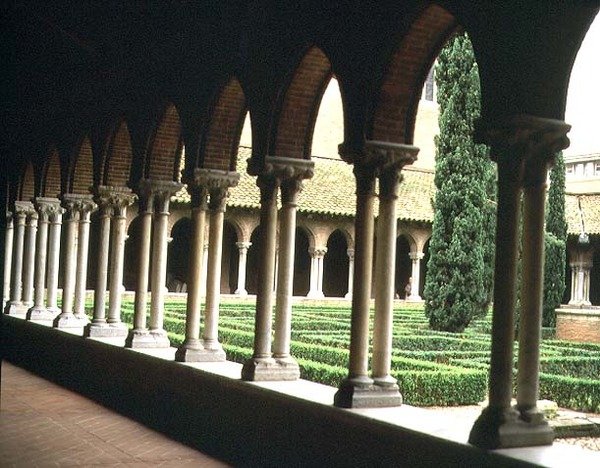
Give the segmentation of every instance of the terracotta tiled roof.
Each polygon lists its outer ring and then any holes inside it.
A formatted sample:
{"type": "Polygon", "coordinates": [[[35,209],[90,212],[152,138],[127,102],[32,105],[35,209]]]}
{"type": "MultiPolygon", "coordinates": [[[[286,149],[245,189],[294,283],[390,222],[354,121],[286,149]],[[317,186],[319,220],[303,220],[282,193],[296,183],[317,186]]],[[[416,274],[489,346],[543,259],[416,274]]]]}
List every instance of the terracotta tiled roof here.
{"type": "Polygon", "coordinates": [[[581,233],[582,229],[588,234],[600,234],[600,193],[592,194],[566,194],[566,215],[568,226],[568,234],[577,234],[581,233]]]}
{"type": "MultiPolygon", "coordinates": [[[[298,199],[298,212],[313,213],[338,216],[354,216],[356,207],[355,184],[351,166],[344,162],[336,159],[314,158],[315,164],[315,169],[313,178],[304,182],[304,187],[298,199]]],[[[434,192],[433,173],[425,170],[408,168],[403,171],[404,179],[400,185],[397,212],[399,219],[431,222],[433,218],[432,200],[434,192]]],[[[247,160],[251,155],[251,148],[239,147],[237,170],[241,175],[239,185],[231,190],[227,206],[245,208],[260,208],[259,191],[254,177],[247,174],[247,160]]],[[[189,203],[190,198],[186,190],[182,189],[172,200],[177,203],[189,203]]]]}

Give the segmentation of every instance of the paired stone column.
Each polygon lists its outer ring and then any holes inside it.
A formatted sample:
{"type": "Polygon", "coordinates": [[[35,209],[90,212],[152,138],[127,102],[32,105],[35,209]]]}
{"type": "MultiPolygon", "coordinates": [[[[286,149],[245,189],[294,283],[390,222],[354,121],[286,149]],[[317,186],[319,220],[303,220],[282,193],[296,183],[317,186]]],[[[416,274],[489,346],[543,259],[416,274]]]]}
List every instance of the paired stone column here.
{"type": "Polygon", "coordinates": [[[321,245],[320,247],[310,248],[309,252],[311,259],[310,284],[310,289],[307,295],[308,298],[324,298],[323,287],[324,257],[327,252],[327,247],[321,245]]]}
{"type": "Polygon", "coordinates": [[[516,116],[489,130],[483,136],[492,149],[492,154],[498,164],[498,196],[494,295],[489,390],[489,405],[482,413],[472,428],[469,442],[482,448],[495,448],[552,444],[553,432],[537,408],[539,360],[539,347],[541,332],[544,246],[543,242],[545,187],[548,166],[552,163],[556,153],[569,145],[566,134],[570,128],[565,122],[528,116],[516,116]],[[520,326],[517,389],[517,407],[511,408],[513,370],[514,313],[515,306],[520,195],[524,188],[523,244],[528,248],[523,249],[522,294],[522,306],[520,326]]]}
{"type": "Polygon", "coordinates": [[[49,218],[48,252],[47,257],[47,279],[46,308],[54,317],[59,314],[60,310],[57,305],[59,270],[61,239],[62,215],[64,210],[60,205],[57,210],[52,212],[49,218]]]}
{"type": "Polygon", "coordinates": [[[93,201],[91,195],[86,195],[86,198],[81,200],[79,207],[78,239],[76,279],[74,306],[74,314],[83,324],[87,324],[89,321],[85,311],[85,305],[86,295],[89,242],[90,220],[91,213],[96,210],[96,205],[93,201]]]}
{"type": "Polygon", "coordinates": [[[12,258],[14,231],[13,224],[13,217],[11,212],[7,212],[6,215],[5,249],[4,262],[4,272],[3,295],[3,308],[10,301],[10,286],[12,258]]]}
{"type": "Polygon", "coordinates": [[[25,234],[25,228],[27,213],[32,207],[31,202],[16,201],[14,212],[14,237],[12,255],[12,261],[11,270],[12,278],[10,290],[10,300],[5,307],[5,313],[12,315],[17,315],[23,312],[22,299],[23,254],[25,234]]]}
{"type": "Polygon", "coordinates": [[[571,270],[571,293],[569,305],[584,306],[590,306],[591,304],[589,296],[590,292],[590,276],[593,265],[593,251],[590,247],[588,238],[584,236],[579,237],[583,240],[578,242],[577,249],[573,253],[569,263],[571,270]]]}
{"type": "Polygon", "coordinates": [[[150,347],[154,347],[154,341],[149,334],[146,324],[148,293],[152,227],[152,218],[154,207],[154,199],[147,180],[142,180],[139,187],[138,196],[140,227],[138,249],[138,261],[137,280],[134,303],[134,309],[133,328],[130,330],[126,339],[125,346],[131,348],[150,347]]]}
{"type": "Polygon", "coordinates": [[[54,198],[39,197],[35,199],[34,204],[38,213],[38,224],[35,265],[34,292],[34,305],[27,311],[27,320],[53,320],[56,314],[47,308],[45,303],[46,281],[46,273],[48,254],[49,223],[56,215],[60,215],[62,211],[59,200],[54,198]]]}
{"type": "Polygon", "coordinates": [[[191,220],[192,224],[191,235],[190,256],[186,313],[186,329],[185,340],[176,352],[175,359],[180,362],[196,362],[201,360],[204,348],[200,339],[200,322],[203,287],[205,280],[205,271],[203,267],[206,223],[206,213],[208,209],[208,190],[195,181],[188,183],[188,191],[191,196],[191,220]]]}
{"type": "Polygon", "coordinates": [[[35,267],[36,245],[38,214],[33,205],[30,203],[30,208],[27,213],[23,255],[22,305],[26,309],[22,311],[25,312],[33,305],[34,279],[35,267]]]}
{"type": "Polygon", "coordinates": [[[373,153],[372,157],[378,159],[379,198],[378,237],[375,270],[375,308],[373,338],[372,377],[377,391],[375,400],[370,405],[385,406],[398,406],[403,402],[396,381],[391,375],[392,338],[393,326],[393,305],[395,293],[395,268],[397,229],[396,206],[399,185],[402,179],[400,172],[405,165],[414,163],[419,149],[411,145],[386,144],[379,142],[367,142],[366,148],[373,153]]]}
{"type": "Polygon", "coordinates": [[[138,279],[138,289],[136,293],[134,328],[130,333],[126,341],[126,347],[151,347],[155,348],[170,347],[170,342],[163,327],[164,317],[164,301],[166,286],[167,250],[169,210],[170,199],[183,185],[173,181],[168,181],[144,179],[140,183],[140,199],[151,197],[154,209],[154,216],[145,213],[142,236],[149,236],[149,226],[145,223],[152,224],[152,267],[150,283],[151,287],[151,299],[149,329],[145,330],[145,317],[147,286],[147,279],[140,277],[148,272],[148,266],[150,243],[146,244],[146,239],[142,239],[140,253],[144,258],[140,257],[140,275],[138,279]]]}
{"type": "Polygon", "coordinates": [[[295,380],[299,378],[299,368],[297,362],[290,356],[290,346],[295,242],[297,197],[302,187],[302,180],[314,176],[314,163],[306,160],[278,157],[266,157],[264,168],[258,177],[257,184],[261,190],[261,233],[259,247],[259,254],[263,260],[259,266],[256,314],[254,356],[245,362],[242,371],[242,379],[255,381],[274,380],[295,380]],[[275,258],[277,243],[277,190],[281,185],[282,201],[279,246],[279,264],[277,270],[276,295],[276,324],[273,351],[271,345],[272,287],[275,273],[275,258]]]}
{"type": "Polygon", "coordinates": [[[348,276],[348,292],[344,295],[345,299],[352,299],[353,284],[354,268],[354,249],[348,248],[347,253],[349,261],[348,276]]]}
{"type": "Polygon", "coordinates": [[[412,301],[423,301],[419,293],[420,289],[420,275],[421,261],[424,257],[424,252],[410,252],[409,256],[412,262],[412,273],[411,294],[405,299],[412,301]]]}
{"type": "Polygon", "coordinates": [[[238,271],[237,288],[233,294],[244,297],[248,295],[246,288],[246,280],[247,258],[248,251],[252,244],[251,242],[237,242],[236,245],[238,249],[239,254],[238,263],[238,271]]]}
{"type": "Polygon", "coordinates": [[[357,205],[355,221],[355,258],[352,300],[349,375],[340,385],[333,404],[340,407],[370,407],[393,406],[401,404],[402,399],[395,381],[390,375],[395,266],[396,224],[396,200],[401,168],[415,160],[419,149],[413,146],[368,140],[361,155],[341,154],[349,162],[353,162],[357,188],[357,205]],[[376,176],[379,178],[380,194],[380,203],[378,227],[377,260],[375,274],[375,314],[373,344],[373,378],[368,377],[369,319],[373,258],[374,226],[374,189],[376,176]]]}
{"type": "Polygon", "coordinates": [[[126,209],[134,202],[135,198],[128,187],[117,187],[101,186],[96,189],[95,199],[100,209],[100,220],[99,243],[96,286],[94,296],[94,317],[91,323],[86,327],[85,336],[98,337],[119,337],[127,335],[127,328],[121,321],[121,304],[124,250],[126,235],[126,209]],[[109,275],[109,259],[110,261],[110,288],[108,319],[106,317],[106,294],[109,275]]]}
{"type": "MultiPolygon", "coordinates": [[[[54,319],[53,326],[59,328],[73,328],[80,327],[85,325],[74,314],[74,300],[76,276],[77,236],[78,223],[80,212],[79,206],[81,201],[81,196],[73,194],[66,194],[62,196],[62,206],[65,210],[64,217],[65,231],[63,255],[63,276],[62,307],[61,313],[54,319]]],[[[89,198],[85,196],[86,201],[89,198]]]]}

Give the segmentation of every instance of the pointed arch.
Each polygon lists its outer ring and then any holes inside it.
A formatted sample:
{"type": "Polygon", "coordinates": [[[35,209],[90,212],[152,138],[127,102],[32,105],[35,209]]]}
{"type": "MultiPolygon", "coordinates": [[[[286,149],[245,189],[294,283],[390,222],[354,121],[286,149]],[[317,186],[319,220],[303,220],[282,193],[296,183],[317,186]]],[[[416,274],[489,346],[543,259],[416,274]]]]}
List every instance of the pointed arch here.
{"type": "Polygon", "coordinates": [[[277,116],[271,141],[270,155],[303,159],[310,159],[313,131],[320,102],[324,91],[332,76],[332,69],[331,62],[320,48],[313,46],[307,50],[294,72],[281,103],[277,116]]]}
{"type": "Polygon", "coordinates": [[[179,180],[180,163],[182,151],[182,145],[181,126],[179,114],[174,104],[170,103],[166,106],[155,132],[149,149],[149,153],[146,165],[145,176],[151,179],[170,180],[179,180]]]}
{"type": "Polygon", "coordinates": [[[214,104],[206,133],[203,141],[199,167],[223,170],[235,170],[239,143],[247,108],[245,94],[238,80],[233,76],[220,91],[214,104]]]}
{"type": "Polygon", "coordinates": [[[85,136],[82,140],[78,151],[72,166],[72,171],[69,178],[69,191],[73,193],[84,194],[89,194],[94,182],[93,173],[93,155],[91,143],[89,137],[85,136]]]}
{"type": "Polygon", "coordinates": [[[61,169],[59,153],[56,149],[51,149],[46,165],[43,172],[42,187],[42,195],[48,197],[59,197],[62,191],[61,176],[61,169]]]}
{"type": "Polygon", "coordinates": [[[34,169],[31,161],[28,161],[20,181],[19,194],[19,200],[25,201],[29,201],[35,197],[35,186],[34,169]]]}
{"type": "Polygon", "coordinates": [[[445,9],[437,5],[431,5],[415,20],[391,57],[380,86],[375,94],[372,115],[366,133],[367,139],[400,143],[412,143],[416,116],[422,88],[433,63],[443,46],[458,27],[456,19],[445,9]]]}
{"type": "Polygon", "coordinates": [[[103,166],[102,183],[108,186],[126,186],[129,180],[132,161],[132,153],[131,138],[127,124],[125,119],[121,119],[117,126],[115,131],[112,136],[109,144],[105,162],[103,166]]]}

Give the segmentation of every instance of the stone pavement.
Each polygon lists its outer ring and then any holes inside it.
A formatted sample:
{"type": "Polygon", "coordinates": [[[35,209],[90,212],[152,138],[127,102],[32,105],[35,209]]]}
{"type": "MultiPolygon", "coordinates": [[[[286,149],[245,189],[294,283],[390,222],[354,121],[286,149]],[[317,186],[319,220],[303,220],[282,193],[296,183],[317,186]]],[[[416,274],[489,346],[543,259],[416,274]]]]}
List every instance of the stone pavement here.
{"type": "Polygon", "coordinates": [[[188,447],[102,406],[78,394],[65,389],[4,361],[1,368],[0,433],[0,463],[1,467],[76,466],[145,467],[149,466],[176,467],[192,466],[197,467],[224,467],[228,465],[188,447]]]}

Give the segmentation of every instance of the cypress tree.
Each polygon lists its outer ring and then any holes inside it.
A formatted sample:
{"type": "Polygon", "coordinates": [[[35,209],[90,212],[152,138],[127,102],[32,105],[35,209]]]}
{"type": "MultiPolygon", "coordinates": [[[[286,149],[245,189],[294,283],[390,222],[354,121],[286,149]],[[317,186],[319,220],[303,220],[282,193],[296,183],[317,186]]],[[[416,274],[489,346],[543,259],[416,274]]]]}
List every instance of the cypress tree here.
{"type": "Polygon", "coordinates": [[[565,214],[565,167],[562,152],[557,157],[554,165],[550,173],[550,185],[548,194],[546,217],[544,276],[543,315],[542,322],[543,326],[551,327],[555,326],[555,310],[560,304],[565,287],[566,251],[567,229],[565,214]]]}
{"type": "Polygon", "coordinates": [[[440,133],[436,140],[435,184],[437,189],[434,205],[434,219],[427,276],[424,289],[425,303],[425,313],[433,329],[455,332],[461,332],[473,319],[486,314],[491,296],[494,223],[495,208],[489,193],[493,191],[495,174],[485,146],[475,144],[473,140],[474,124],[480,113],[480,94],[478,70],[471,43],[465,33],[452,39],[440,54],[435,71],[438,90],[439,118],[440,133]]]}

